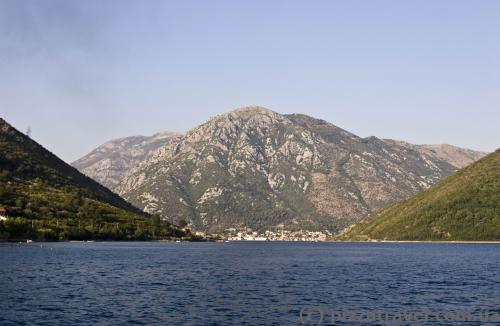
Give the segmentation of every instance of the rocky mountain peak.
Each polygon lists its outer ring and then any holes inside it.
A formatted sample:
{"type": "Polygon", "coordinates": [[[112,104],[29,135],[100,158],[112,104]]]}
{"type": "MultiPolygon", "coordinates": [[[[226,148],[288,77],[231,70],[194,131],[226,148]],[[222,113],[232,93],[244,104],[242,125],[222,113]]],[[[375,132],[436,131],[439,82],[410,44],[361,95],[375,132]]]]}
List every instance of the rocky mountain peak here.
{"type": "Polygon", "coordinates": [[[274,115],[279,114],[271,110],[261,106],[245,106],[230,111],[222,114],[220,116],[230,115],[231,116],[238,116],[242,117],[247,116],[245,117],[256,115],[274,115]]]}
{"type": "MultiPolygon", "coordinates": [[[[176,132],[166,131],[162,131],[164,132],[160,132],[156,133],[150,137],[149,138],[150,142],[152,140],[172,139],[182,135],[181,134],[176,132]]],[[[147,138],[149,137],[144,137],[147,138]]]]}
{"type": "Polygon", "coordinates": [[[256,106],[250,106],[233,110],[214,117],[210,119],[200,127],[202,128],[205,126],[209,128],[229,128],[231,131],[233,127],[239,128],[246,126],[247,129],[273,123],[277,121],[282,121],[286,118],[278,113],[262,107],[256,106]]]}

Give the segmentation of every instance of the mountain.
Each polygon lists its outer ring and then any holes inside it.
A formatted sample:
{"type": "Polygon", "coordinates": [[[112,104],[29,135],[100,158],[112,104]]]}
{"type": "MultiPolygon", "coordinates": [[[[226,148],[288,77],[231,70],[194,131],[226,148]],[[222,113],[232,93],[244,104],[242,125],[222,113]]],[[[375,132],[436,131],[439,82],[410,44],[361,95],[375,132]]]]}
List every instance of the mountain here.
{"type": "Polygon", "coordinates": [[[453,174],[427,190],[411,198],[396,204],[354,227],[342,235],[341,239],[360,240],[378,239],[383,240],[476,240],[500,240],[500,150],[497,151],[483,158],[471,165],[453,174]]]}
{"type": "Polygon", "coordinates": [[[160,233],[183,236],[182,231],[176,229],[156,218],[152,219],[145,213],[95,181],[79,172],[31,139],[14,128],[4,120],[0,118],[0,199],[0,205],[11,218],[4,223],[0,223],[0,239],[14,239],[18,237],[34,237],[42,239],[137,239],[158,238],[160,233]]]}
{"type": "Polygon", "coordinates": [[[144,210],[175,221],[186,220],[194,229],[212,232],[219,232],[228,228],[263,230],[277,228],[295,230],[305,229],[337,232],[396,201],[407,198],[428,187],[457,169],[454,165],[435,155],[428,155],[416,149],[373,137],[361,138],[329,123],[300,114],[284,115],[259,107],[246,107],[217,116],[157,150],[154,155],[131,171],[115,189],[123,197],[144,210]]]}
{"type": "Polygon", "coordinates": [[[411,149],[429,157],[440,160],[444,160],[458,169],[464,168],[474,162],[486,155],[487,153],[458,147],[446,144],[434,145],[415,145],[403,141],[384,139],[384,141],[390,144],[404,148],[411,149]]]}
{"type": "Polygon", "coordinates": [[[160,132],[150,137],[140,136],[133,136],[109,141],[100,146],[87,155],[72,163],[72,166],[76,167],[79,171],[99,182],[110,189],[114,189],[117,185],[129,171],[140,163],[148,159],[159,147],[163,146],[180,134],[170,132],[160,132]]]}

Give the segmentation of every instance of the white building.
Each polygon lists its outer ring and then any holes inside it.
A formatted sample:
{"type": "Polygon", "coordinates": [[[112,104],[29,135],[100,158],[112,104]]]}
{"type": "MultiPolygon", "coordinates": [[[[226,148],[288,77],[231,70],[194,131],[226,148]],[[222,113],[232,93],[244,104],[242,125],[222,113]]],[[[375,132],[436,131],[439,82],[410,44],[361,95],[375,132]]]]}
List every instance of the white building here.
{"type": "Polygon", "coordinates": [[[6,210],[2,207],[0,207],[0,221],[5,221],[7,219],[6,214],[6,210]]]}

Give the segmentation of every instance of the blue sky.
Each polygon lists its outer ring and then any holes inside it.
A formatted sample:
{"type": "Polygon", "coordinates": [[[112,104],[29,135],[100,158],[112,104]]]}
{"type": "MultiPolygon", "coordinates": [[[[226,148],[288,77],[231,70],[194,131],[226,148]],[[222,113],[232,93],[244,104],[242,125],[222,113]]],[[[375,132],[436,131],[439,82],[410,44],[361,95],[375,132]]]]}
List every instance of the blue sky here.
{"type": "Polygon", "coordinates": [[[324,119],[359,135],[392,138],[418,143],[446,143],[488,151],[500,147],[500,1],[239,1],[188,1],[0,0],[0,115],[22,131],[31,126],[34,138],[67,161],[75,160],[108,139],[139,134],[148,135],[162,130],[185,131],[222,112],[246,105],[260,105],[282,113],[302,113],[324,119]]]}

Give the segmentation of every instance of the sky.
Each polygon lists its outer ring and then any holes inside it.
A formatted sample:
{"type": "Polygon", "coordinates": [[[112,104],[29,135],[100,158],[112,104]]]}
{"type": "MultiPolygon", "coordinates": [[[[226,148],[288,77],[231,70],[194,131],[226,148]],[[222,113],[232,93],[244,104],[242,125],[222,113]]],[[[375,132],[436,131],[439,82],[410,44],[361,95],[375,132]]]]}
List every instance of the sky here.
{"type": "Polygon", "coordinates": [[[23,132],[30,126],[34,139],[68,162],[74,161],[109,139],[135,135],[150,135],[163,130],[184,132],[223,112],[246,105],[259,105],[281,113],[301,113],[326,120],[362,137],[374,136],[430,144],[446,143],[478,150],[491,151],[500,146],[500,1],[421,0],[417,1],[334,0],[322,1],[232,0],[224,1],[28,0],[0,0],[0,116],[23,132]]]}

